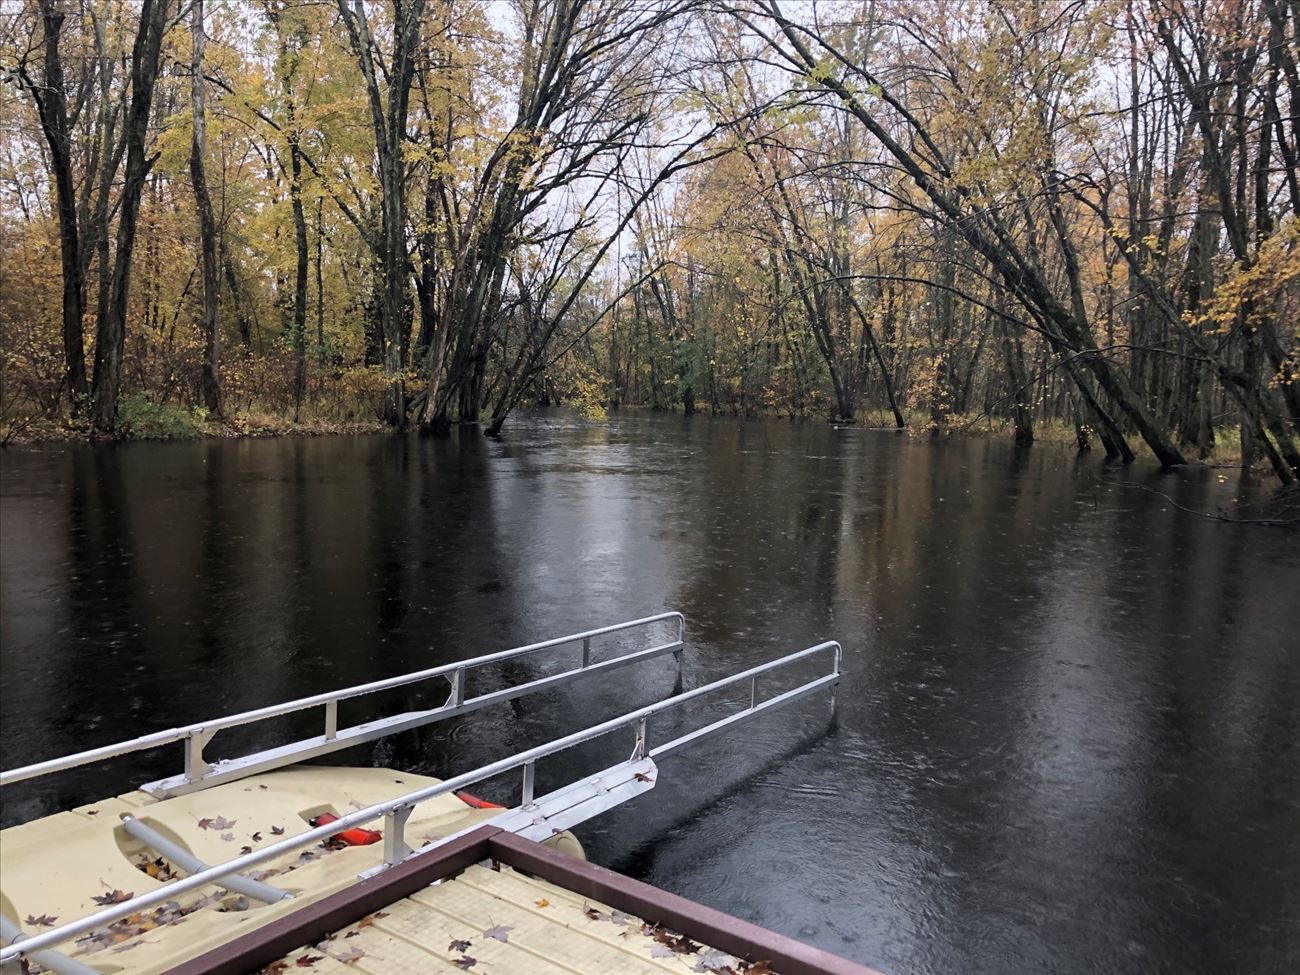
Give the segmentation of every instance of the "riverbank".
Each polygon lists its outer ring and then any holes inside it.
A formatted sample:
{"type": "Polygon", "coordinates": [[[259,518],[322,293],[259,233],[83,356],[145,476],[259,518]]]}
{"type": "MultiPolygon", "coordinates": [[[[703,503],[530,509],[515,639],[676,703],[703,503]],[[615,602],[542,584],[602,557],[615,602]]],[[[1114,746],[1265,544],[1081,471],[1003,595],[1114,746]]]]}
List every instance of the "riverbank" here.
{"type": "Polygon", "coordinates": [[[388,429],[380,420],[365,420],[304,411],[296,417],[266,411],[239,410],[220,420],[210,417],[204,409],[170,405],[159,405],[127,398],[119,411],[119,428],[115,437],[97,435],[86,420],[67,418],[58,421],[42,418],[15,418],[0,428],[0,445],[36,445],[46,443],[84,443],[98,440],[145,441],[228,439],[247,437],[318,436],[383,432],[388,429]]]}
{"type": "MultiPolygon", "coordinates": [[[[220,420],[211,418],[203,408],[169,404],[155,404],[140,396],[124,397],[119,412],[118,441],[141,441],[219,439],[381,433],[391,429],[379,419],[359,419],[357,409],[340,412],[317,404],[304,405],[296,417],[268,410],[239,410],[220,420]]],[[[32,418],[12,422],[0,428],[0,445],[32,445],[55,442],[75,443],[99,440],[85,420],[32,418]]],[[[965,437],[1012,441],[1015,432],[1011,421],[982,414],[956,414],[946,418],[936,435],[943,437],[965,437]]],[[[1235,430],[1226,427],[1215,430],[1215,445],[1209,455],[1190,462],[1211,467],[1239,467],[1241,460],[1240,441],[1235,430]]],[[[1058,418],[1036,421],[1034,429],[1035,445],[1077,450],[1077,435],[1074,425],[1058,418]]],[[[921,410],[903,410],[908,436],[933,436],[929,414],[921,410]]],[[[870,413],[855,423],[834,425],[873,428],[894,428],[894,418],[885,411],[870,413]]],[[[788,418],[793,423],[822,423],[816,418],[788,418]]],[[[622,407],[621,413],[651,413],[636,407],[622,407]]],[[[1092,450],[1101,449],[1094,436],[1092,450]]]]}

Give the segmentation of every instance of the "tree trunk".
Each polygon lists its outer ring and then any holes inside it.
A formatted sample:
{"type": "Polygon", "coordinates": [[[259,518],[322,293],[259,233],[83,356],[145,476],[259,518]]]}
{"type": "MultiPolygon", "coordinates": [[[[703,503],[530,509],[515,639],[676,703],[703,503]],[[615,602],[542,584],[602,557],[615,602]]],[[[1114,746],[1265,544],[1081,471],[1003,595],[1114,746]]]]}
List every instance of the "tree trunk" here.
{"type": "Polygon", "coordinates": [[[404,142],[424,0],[392,0],[392,53],[385,75],[387,92],[382,92],[376,65],[379,56],[362,0],[337,0],[339,12],[348,32],[353,51],[364,78],[375,138],[379,179],[382,192],[382,228],[378,239],[372,241],[381,277],[378,313],[382,345],[379,351],[389,386],[384,405],[385,421],[399,427],[405,424],[405,395],[402,380],[408,323],[408,261],[406,247],[406,222],[404,142]]]}
{"type": "Polygon", "coordinates": [[[41,0],[40,7],[45,36],[43,85],[28,84],[37,109],[41,127],[50,151],[50,165],[54,178],[60,237],[63,293],[62,300],[62,325],[66,384],[74,414],[84,408],[87,386],[83,330],[84,292],[82,249],[83,243],[78,225],[76,192],[72,170],[71,143],[64,72],[59,45],[66,15],[56,0],[41,0]]]}
{"type": "Polygon", "coordinates": [[[203,0],[193,0],[191,27],[192,38],[191,99],[193,120],[191,150],[189,164],[199,221],[202,262],[202,317],[206,348],[202,371],[202,397],[209,414],[219,420],[222,416],[220,381],[220,337],[218,313],[219,283],[217,261],[217,236],[215,219],[207,183],[204,156],[206,145],[204,58],[205,33],[203,0]]]}
{"type": "Polygon", "coordinates": [[[301,194],[302,161],[297,141],[297,132],[295,127],[290,148],[291,166],[290,189],[292,214],[294,223],[296,260],[293,314],[291,331],[295,361],[294,397],[295,409],[295,422],[299,419],[302,399],[305,391],[306,379],[306,323],[309,256],[307,230],[301,194]]]}
{"type": "Polygon", "coordinates": [[[116,251],[105,312],[98,322],[92,397],[92,421],[97,431],[104,433],[113,432],[120,387],[132,259],[140,206],[145,180],[156,157],[147,158],[145,152],[149,118],[160,60],[161,41],[167,17],[167,4],[160,0],[142,0],[139,28],[133,45],[131,96],[125,130],[127,155],[121,199],[116,251]]]}

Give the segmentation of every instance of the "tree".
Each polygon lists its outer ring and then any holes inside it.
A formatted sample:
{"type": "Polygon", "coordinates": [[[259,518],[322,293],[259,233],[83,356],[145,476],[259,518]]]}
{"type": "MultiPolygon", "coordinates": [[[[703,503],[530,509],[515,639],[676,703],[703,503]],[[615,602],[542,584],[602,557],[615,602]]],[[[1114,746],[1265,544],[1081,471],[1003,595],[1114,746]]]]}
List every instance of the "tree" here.
{"type": "Polygon", "coordinates": [[[191,73],[192,138],[190,157],[190,172],[199,219],[202,272],[202,318],[206,349],[202,371],[202,394],[205,405],[213,416],[220,417],[222,413],[220,382],[220,334],[218,316],[219,284],[217,262],[217,230],[205,172],[206,128],[204,64],[204,0],[192,0],[191,17],[192,52],[191,73]]]}
{"type": "Polygon", "coordinates": [[[93,400],[92,421],[97,430],[108,433],[114,429],[120,385],[133,254],[140,206],[145,180],[157,156],[147,156],[146,147],[150,111],[159,70],[162,39],[167,23],[167,5],[161,0],[142,0],[138,30],[132,50],[131,95],[125,126],[126,165],[120,203],[115,255],[106,306],[98,321],[92,394],[93,400]]]}

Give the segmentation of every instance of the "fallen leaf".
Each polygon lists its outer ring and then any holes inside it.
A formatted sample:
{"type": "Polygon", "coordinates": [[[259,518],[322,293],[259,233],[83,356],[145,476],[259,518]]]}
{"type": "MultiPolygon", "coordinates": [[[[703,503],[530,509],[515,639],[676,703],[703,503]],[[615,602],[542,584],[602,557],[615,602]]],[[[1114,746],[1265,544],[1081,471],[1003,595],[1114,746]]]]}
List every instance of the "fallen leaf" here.
{"type": "Polygon", "coordinates": [[[589,906],[583,908],[584,909],[583,913],[589,918],[593,920],[599,920],[602,918],[602,914],[597,910],[589,906]]]}
{"type": "Polygon", "coordinates": [[[633,778],[637,781],[648,783],[653,783],[654,779],[650,776],[641,772],[635,772],[633,778]]]}
{"type": "Polygon", "coordinates": [[[253,852],[253,846],[246,845],[241,847],[240,852],[241,855],[245,855],[249,854],[253,852]]]}
{"type": "Polygon", "coordinates": [[[452,960],[452,964],[464,970],[468,970],[477,964],[477,959],[466,955],[460,958],[452,960]]]}
{"type": "Polygon", "coordinates": [[[448,947],[448,952],[456,952],[465,953],[470,946],[471,948],[471,942],[468,940],[452,940],[448,947]]]}
{"type": "Polygon", "coordinates": [[[176,878],[176,874],[173,868],[164,858],[160,857],[151,860],[146,853],[141,858],[137,866],[150,877],[163,881],[168,881],[176,878]]]}
{"type": "Polygon", "coordinates": [[[228,830],[232,828],[236,825],[237,820],[228,820],[221,816],[205,818],[198,820],[199,828],[211,830],[228,830]]]}
{"type": "Polygon", "coordinates": [[[134,895],[133,892],[124,892],[119,889],[115,889],[106,894],[92,896],[92,900],[97,904],[104,906],[121,903],[131,899],[134,895]]]}
{"type": "Polygon", "coordinates": [[[250,836],[251,840],[255,843],[261,842],[262,838],[261,832],[255,832],[250,836]]]}
{"type": "Polygon", "coordinates": [[[259,784],[258,788],[263,790],[267,790],[269,787],[265,784],[259,784]]]}
{"type": "Polygon", "coordinates": [[[344,938],[347,939],[357,936],[361,934],[361,930],[353,930],[348,932],[344,936],[344,938]]]}
{"type": "Polygon", "coordinates": [[[651,958],[669,958],[674,957],[676,953],[670,948],[664,945],[657,943],[651,946],[650,954],[651,958]]]}
{"type": "Polygon", "coordinates": [[[757,960],[745,970],[748,975],[775,975],[775,972],[771,969],[769,960],[757,960]]]}
{"type": "Polygon", "coordinates": [[[235,836],[233,832],[226,832],[221,834],[221,840],[228,842],[232,842],[235,840],[235,836]]]}
{"type": "Polygon", "coordinates": [[[289,967],[287,962],[283,960],[279,960],[259,970],[255,975],[280,975],[289,967]]]}
{"type": "Polygon", "coordinates": [[[353,946],[345,951],[332,955],[336,960],[346,964],[354,963],[366,955],[366,953],[361,947],[353,946]]]}
{"type": "Polygon", "coordinates": [[[701,946],[683,935],[679,935],[669,930],[659,927],[654,927],[645,933],[651,936],[660,944],[679,954],[687,954],[699,952],[701,946]]]}
{"type": "Polygon", "coordinates": [[[58,919],[57,916],[50,916],[48,915],[34,916],[30,914],[25,918],[25,923],[32,926],[53,926],[58,919]]]}
{"type": "Polygon", "coordinates": [[[98,815],[99,810],[86,810],[86,814],[90,816],[98,815]]]}
{"type": "Polygon", "coordinates": [[[621,926],[626,925],[633,919],[630,915],[618,910],[612,910],[609,919],[612,923],[621,926]]]}
{"type": "Polygon", "coordinates": [[[545,908],[550,906],[550,903],[547,899],[543,898],[535,901],[536,906],[540,908],[545,908]]]}
{"type": "Polygon", "coordinates": [[[274,826],[274,824],[271,828],[272,835],[283,835],[285,832],[285,828],[281,826],[274,826]]]}
{"type": "Polygon", "coordinates": [[[700,955],[692,971],[698,973],[714,973],[714,975],[734,975],[735,971],[733,963],[737,961],[735,957],[715,949],[709,949],[700,955]]]}
{"type": "Polygon", "coordinates": [[[513,928],[508,925],[495,925],[482,932],[483,937],[491,938],[499,941],[503,943],[508,943],[508,932],[513,928]]]}
{"type": "Polygon", "coordinates": [[[296,959],[295,964],[298,967],[311,967],[317,962],[321,960],[325,956],[314,956],[309,954],[305,954],[296,959]]]}
{"type": "Polygon", "coordinates": [[[382,911],[378,911],[373,914],[373,918],[377,919],[381,919],[388,916],[388,912],[382,911]]]}

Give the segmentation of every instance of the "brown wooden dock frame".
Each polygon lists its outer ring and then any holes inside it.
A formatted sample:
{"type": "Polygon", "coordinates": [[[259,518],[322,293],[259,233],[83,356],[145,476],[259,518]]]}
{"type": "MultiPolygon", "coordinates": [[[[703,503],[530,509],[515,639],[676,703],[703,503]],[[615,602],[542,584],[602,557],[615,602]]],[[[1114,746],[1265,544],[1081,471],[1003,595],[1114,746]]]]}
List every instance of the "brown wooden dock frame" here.
{"type": "Polygon", "coordinates": [[[780,975],[879,975],[874,970],[580,859],[576,859],[492,826],[485,826],[270,923],[250,933],[170,969],[167,975],[247,975],[423,888],[480,861],[494,860],[652,923],[660,924],[703,944],[752,962],[765,959],[780,975]]]}

